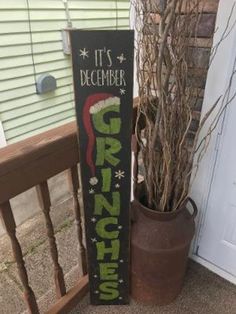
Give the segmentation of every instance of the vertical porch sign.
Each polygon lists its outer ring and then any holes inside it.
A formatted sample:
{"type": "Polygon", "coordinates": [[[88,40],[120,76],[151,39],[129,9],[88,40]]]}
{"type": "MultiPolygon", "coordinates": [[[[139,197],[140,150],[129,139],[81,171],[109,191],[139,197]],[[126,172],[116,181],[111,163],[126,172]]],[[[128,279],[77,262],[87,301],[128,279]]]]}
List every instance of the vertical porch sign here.
{"type": "Polygon", "coordinates": [[[129,215],[131,172],[131,148],[133,84],[133,64],[134,38],[133,31],[89,31],[73,30],[70,35],[71,42],[76,110],[79,133],[79,140],[80,160],[85,218],[90,294],[91,303],[96,305],[127,304],[129,300],[129,215]]]}

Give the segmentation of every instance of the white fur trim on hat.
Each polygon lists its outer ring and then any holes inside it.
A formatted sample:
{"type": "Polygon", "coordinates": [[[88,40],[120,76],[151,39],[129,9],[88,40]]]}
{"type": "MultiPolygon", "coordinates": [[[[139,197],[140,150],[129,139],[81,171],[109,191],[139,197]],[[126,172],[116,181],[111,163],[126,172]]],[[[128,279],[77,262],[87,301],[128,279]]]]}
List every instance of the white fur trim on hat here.
{"type": "Polygon", "coordinates": [[[90,107],[90,111],[89,109],[90,114],[95,114],[102,110],[103,109],[104,109],[110,106],[117,105],[119,106],[120,104],[120,98],[118,97],[111,97],[105,100],[102,100],[90,107]]]}

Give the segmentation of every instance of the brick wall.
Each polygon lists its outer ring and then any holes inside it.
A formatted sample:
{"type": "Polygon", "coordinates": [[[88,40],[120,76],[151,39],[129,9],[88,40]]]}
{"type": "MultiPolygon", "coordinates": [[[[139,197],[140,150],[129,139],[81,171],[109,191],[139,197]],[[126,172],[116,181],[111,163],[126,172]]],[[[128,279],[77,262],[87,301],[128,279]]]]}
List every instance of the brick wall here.
{"type": "MultiPolygon", "coordinates": [[[[191,127],[188,135],[190,147],[194,136],[196,131],[197,131],[200,119],[204,96],[205,87],[207,78],[207,74],[209,66],[210,55],[212,47],[213,42],[213,38],[215,30],[216,17],[220,0],[203,0],[200,9],[202,13],[197,32],[197,38],[192,42],[194,43],[190,48],[190,54],[189,65],[191,68],[192,79],[194,80],[194,86],[198,89],[200,97],[198,99],[193,110],[193,119],[191,127]]],[[[138,159],[140,180],[142,179],[143,173],[143,166],[142,157],[139,153],[138,159]]],[[[158,15],[156,15],[155,20],[158,28],[159,19],[158,15]]],[[[152,0],[156,3],[159,2],[163,2],[166,0],[152,0]]],[[[153,12],[151,5],[150,6],[150,11],[153,12]]],[[[185,0],[190,1],[192,0],[185,0]]]]}
{"type": "Polygon", "coordinates": [[[195,82],[197,87],[201,89],[201,96],[197,102],[193,116],[194,117],[191,128],[192,133],[189,134],[193,136],[198,127],[198,125],[200,118],[201,110],[203,102],[204,92],[209,64],[210,55],[213,41],[213,37],[215,30],[216,17],[219,3],[219,0],[206,0],[205,4],[203,7],[203,12],[198,26],[196,46],[192,48],[191,55],[191,59],[188,64],[193,67],[194,77],[196,78],[195,82]]]}
{"type": "MultiPolygon", "coordinates": [[[[194,38],[193,41],[192,46],[190,46],[188,63],[190,68],[189,71],[190,75],[189,79],[191,80],[191,86],[197,89],[200,96],[194,108],[193,115],[193,119],[189,134],[190,142],[193,137],[198,127],[203,102],[204,92],[209,64],[211,50],[213,41],[213,37],[215,29],[216,16],[219,4],[219,0],[202,0],[200,6],[200,10],[202,13],[198,26],[197,33],[197,38],[194,38]]],[[[157,28],[160,20],[159,15],[154,13],[151,3],[160,4],[165,2],[165,0],[152,0],[155,2],[150,2],[150,11],[152,15],[152,21],[154,18],[157,28]]],[[[190,1],[192,0],[185,0],[190,1]]]]}

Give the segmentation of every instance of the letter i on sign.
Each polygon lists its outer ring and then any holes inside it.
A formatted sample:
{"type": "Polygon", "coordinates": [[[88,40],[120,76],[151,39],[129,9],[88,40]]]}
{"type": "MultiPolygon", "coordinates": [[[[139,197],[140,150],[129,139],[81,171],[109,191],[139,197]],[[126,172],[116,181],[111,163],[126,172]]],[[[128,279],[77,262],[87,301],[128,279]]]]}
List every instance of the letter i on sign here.
{"type": "Polygon", "coordinates": [[[72,30],[70,34],[72,54],[76,115],[77,119],[80,159],[80,167],[82,182],[85,222],[90,294],[91,303],[95,305],[120,305],[129,303],[129,242],[130,220],[129,215],[131,176],[131,148],[133,85],[133,66],[134,36],[133,31],[90,31],[72,30]],[[101,73],[106,73],[106,78],[103,85],[100,80],[96,84],[96,78],[101,77],[101,73]]]}

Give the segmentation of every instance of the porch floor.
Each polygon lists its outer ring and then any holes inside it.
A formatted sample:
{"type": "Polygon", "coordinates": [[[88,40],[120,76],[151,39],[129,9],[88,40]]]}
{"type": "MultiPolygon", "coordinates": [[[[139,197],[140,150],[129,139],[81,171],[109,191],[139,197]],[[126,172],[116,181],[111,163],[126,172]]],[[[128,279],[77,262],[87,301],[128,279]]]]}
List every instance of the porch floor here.
{"type": "MultiPolygon", "coordinates": [[[[132,301],[129,306],[102,306],[96,307],[89,305],[89,298],[87,295],[82,302],[69,314],[107,314],[137,313],[148,314],[156,313],[159,314],[170,314],[174,313],[183,314],[190,314],[194,313],[199,314],[223,314],[225,313],[232,314],[236,313],[236,287],[193,261],[189,261],[188,270],[184,287],[180,296],[173,304],[164,307],[150,306],[144,306],[132,301]]],[[[41,313],[45,312],[49,305],[55,301],[55,295],[53,287],[53,273],[48,244],[45,234],[44,221],[42,215],[38,214],[17,229],[19,238],[23,251],[31,285],[37,297],[41,313]]],[[[80,272],[78,266],[76,232],[75,225],[73,222],[73,213],[70,201],[68,201],[52,209],[52,216],[54,224],[59,251],[60,261],[64,271],[67,288],[72,287],[76,281],[80,272]]],[[[0,314],[13,314],[24,313],[26,309],[24,302],[22,300],[22,288],[18,278],[16,266],[12,258],[9,241],[7,237],[3,236],[0,240],[0,314]]]]}
{"type": "Polygon", "coordinates": [[[175,302],[170,305],[161,307],[140,305],[133,301],[132,300],[130,306],[115,306],[117,307],[104,306],[96,307],[89,305],[89,299],[88,295],[70,314],[147,314],[222,314],[236,314],[236,287],[220,277],[198,264],[190,260],[189,263],[185,284],[181,294],[175,302]]]}

